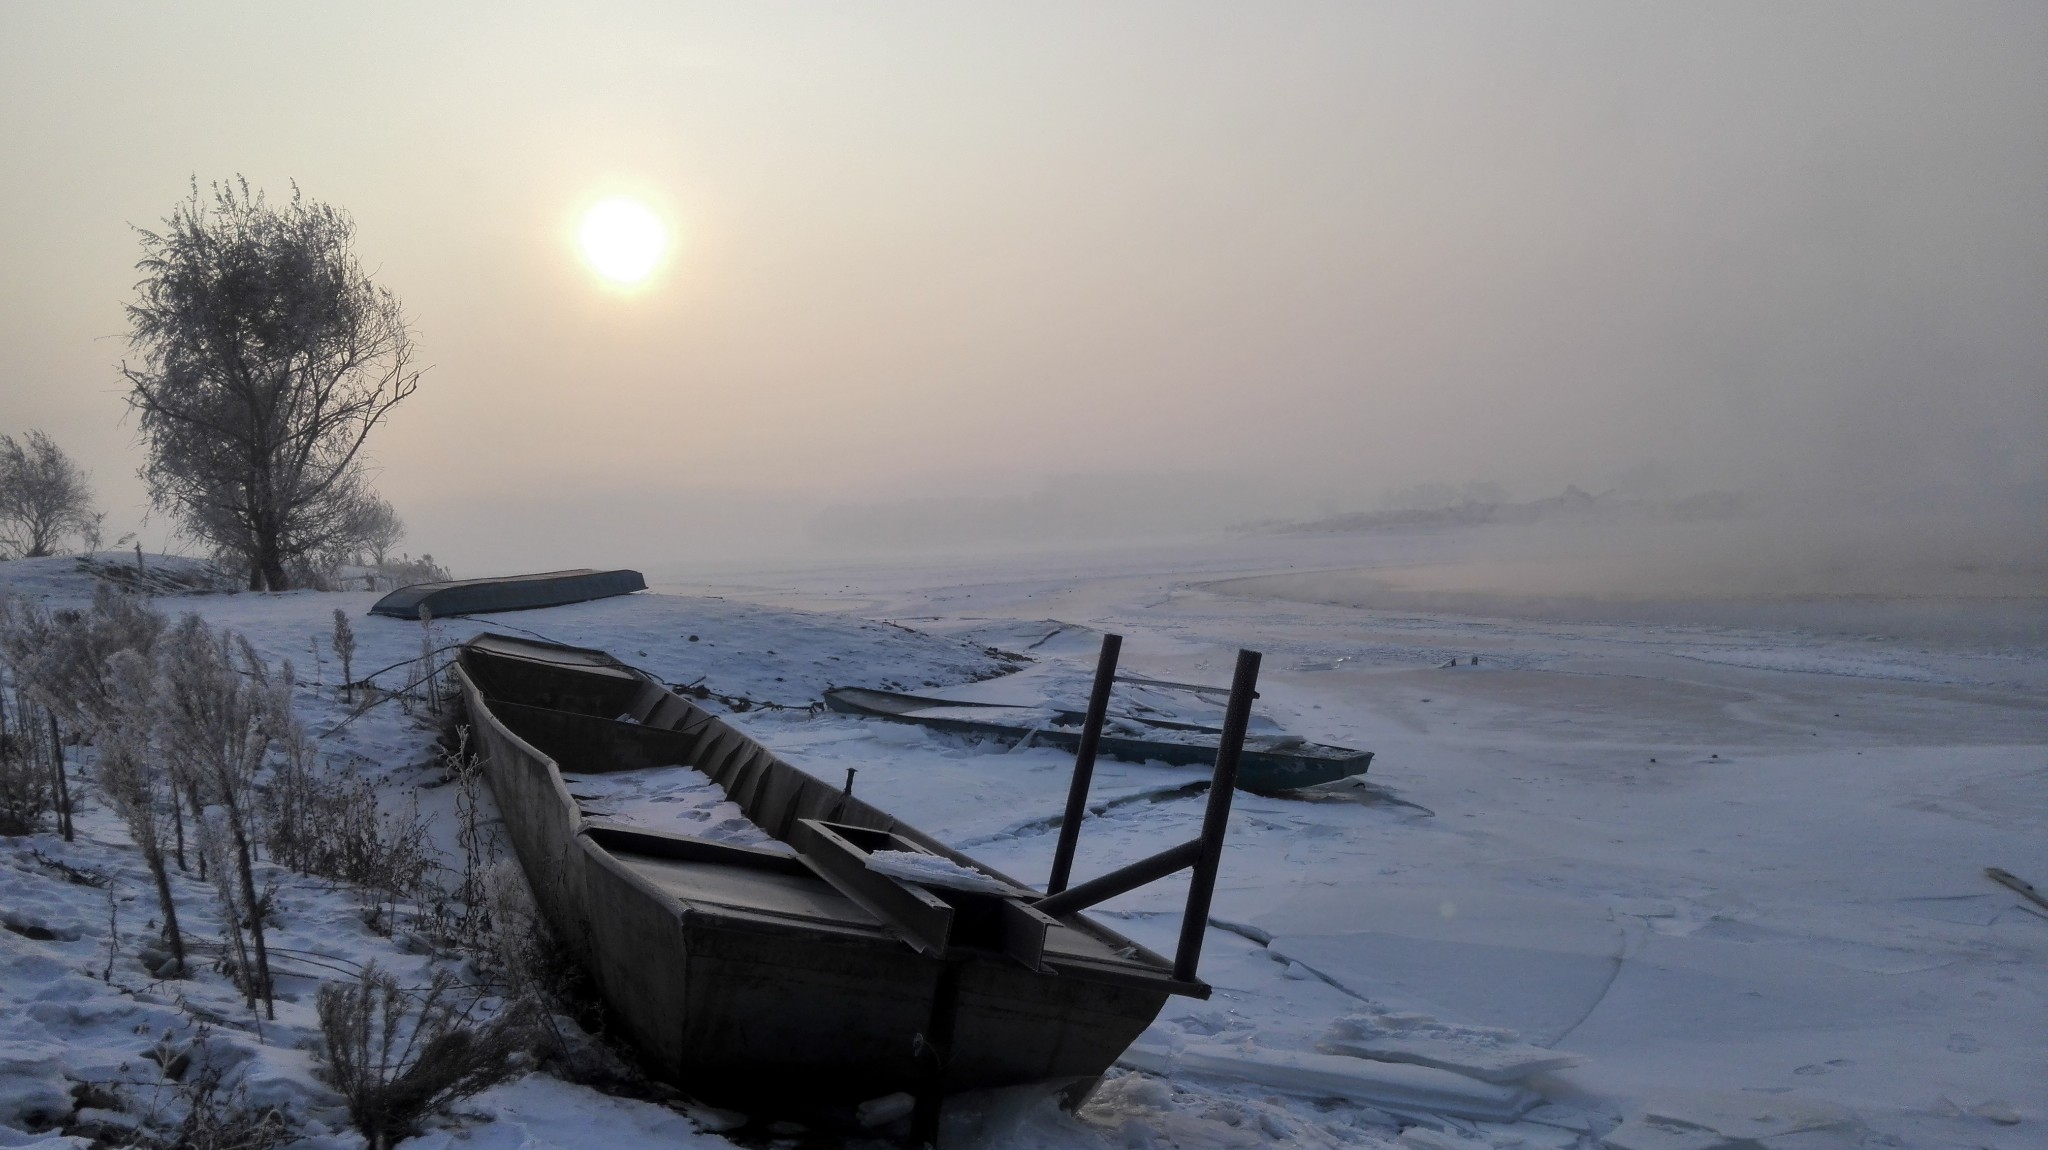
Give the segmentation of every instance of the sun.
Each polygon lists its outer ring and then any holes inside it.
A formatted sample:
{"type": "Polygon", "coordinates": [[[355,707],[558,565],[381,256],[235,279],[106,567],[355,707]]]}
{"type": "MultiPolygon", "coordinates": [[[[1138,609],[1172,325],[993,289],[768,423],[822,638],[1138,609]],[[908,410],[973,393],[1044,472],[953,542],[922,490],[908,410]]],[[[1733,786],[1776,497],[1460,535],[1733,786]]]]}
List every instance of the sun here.
{"type": "Polygon", "coordinates": [[[629,197],[611,197],[598,201],[584,213],[577,233],[578,247],[589,264],[605,279],[624,287],[644,283],[659,265],[669,246],[669,231],[659,216],[645,204],[629,197]]]}

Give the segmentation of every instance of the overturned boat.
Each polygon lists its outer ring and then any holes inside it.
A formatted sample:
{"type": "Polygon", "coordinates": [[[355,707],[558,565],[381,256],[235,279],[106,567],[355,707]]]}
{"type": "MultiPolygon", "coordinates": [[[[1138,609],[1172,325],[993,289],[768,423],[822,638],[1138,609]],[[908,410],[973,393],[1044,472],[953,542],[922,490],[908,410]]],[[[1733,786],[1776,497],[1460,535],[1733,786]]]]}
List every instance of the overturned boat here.
{"type": "MultiPolygon", "coordinates": [[[[463,645],[456,674],[504,822],[543,914],[592,974],[596,989],[654,1074],[709,1102],[760,1112],[827,1111],[902,1091],[917,1097],[920,1126],[935,1122],[936,1099],[960,1090],[1048,1082],[1084,1093],[1155,1017],[1169,995],[1208,996],[1195,970],[1227,817],[1235,759],[1220,754],[1202,837],[1087,883],[1066,887],[1093,753],[1079,758],[1050,893],[1043,895],[792,764],[645,674],[600,652],[487,633],[463,645]],[[773,843],[750,847],[630,827],[586,817],[562,774],[689,766],[707,774],[773,843]],[[1190,866],[1195,871],[1181,947],[1169,960],[1078,913],[1086,907],[1190,866]]],[[[1240,746],[1258,658],[1247,651],[1242,705],[1232,709],[1240,746]]]]}
{"type": "MultiPolygon", "coordinates": [[[[1061,709],[1045,710],[1010,704],[964,702],[867,688],[835,688],[824,693],[825,705],[834,712],[913,724],[1009,746],[1027,742],[1068,751],[1078,751],[1085,733],[1086,713],[1061,709]]],[[[1268,794],[1315,786],[1368,772],[1374,753],[1308,742],[1297,736],[1249,735],[1241,759],[1236,786],[1252,793],[1268,794]]],[[[1106,731],[1099,736],[1100,754],[1121,761],[1207,766],[1216,758],[1220,728],[1148,718],[1126,719],[1124,732],[1106,731]]]]}
{"type": "Polygon", "coordinates": [[[380,598],[368,611],[373,614],[406,619],[419,618],[422,610],[437,618],[553,607],[628,594],[647,589],[642,573],[628,569],[607,570],[571,569],[543,573],[414,584],[393,591],[380,598]]]}

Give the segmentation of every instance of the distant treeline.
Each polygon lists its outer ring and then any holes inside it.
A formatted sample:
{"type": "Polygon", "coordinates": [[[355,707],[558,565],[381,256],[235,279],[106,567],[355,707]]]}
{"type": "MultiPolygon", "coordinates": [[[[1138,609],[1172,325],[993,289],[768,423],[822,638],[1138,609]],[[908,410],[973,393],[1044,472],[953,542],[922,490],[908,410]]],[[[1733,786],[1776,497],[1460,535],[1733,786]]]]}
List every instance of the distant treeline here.
{"type": "Polygon", "coordinates": [[[1451,505],[1351,513],[1309,520],[1268,520],[1240,525],[1234,529],[1245,533],[1274,533],[1347,532],[1534,522],[1561,517],[1583,517],[1615,513],[1628,513],[1678,521],[1694,521],[1729,518],[1743,512],[1752,502],[1749,496],[1723,491],[1707,492],[1670,500],[1654,501],[1612,493],[1590,494],[1575,486],[1569,486],[1557,496],[1525,502],[1466,500],[1451,505]]]}

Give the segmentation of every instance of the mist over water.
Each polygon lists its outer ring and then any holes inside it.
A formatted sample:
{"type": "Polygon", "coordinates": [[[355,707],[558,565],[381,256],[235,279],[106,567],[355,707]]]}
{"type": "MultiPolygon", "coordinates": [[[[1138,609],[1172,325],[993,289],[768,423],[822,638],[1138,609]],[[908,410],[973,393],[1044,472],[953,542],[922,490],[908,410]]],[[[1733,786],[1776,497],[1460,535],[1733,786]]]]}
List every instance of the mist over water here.
{"type": "Polygon", "coordinates": [[[1226,535],[1234,526],[1377,511],[1394,492],[1441,488],[1528,503],[1566,489],[1664,499],[1730,491],[1752,510],[1720,527],[1610,523],[1582,546],[1612,561],[1583,575],[1589,594],[1904,594],[2039,583],[2026,558],[2048,548],[2048,7],[1751,3],[1669,6],[1592,2],[1524,8],[1460,3],[868,10],[861,16],[617,5],[578,14],[527,4],[437,8],[397,39],[361,23],[288,12],[223,42],[206,18],[111,9],[98,21],[30,7],[0,13],[0,147],[38,177],[0,188],[0,263],[37,270],[0,283],[0,432],[45,428],[93,470],[111,529],[162,543],[168,523],[144,510],[115,373],[135,239],[199,179],[242,173],[276,194],[290,181],[352,212],[365,261],[406,302],[433,370],[370,446],[381,489],[413,528],[404,545],[471,574],[590,563],[808,562],[1226,535]],[[630,296],[600,289],[569,242],[578,207],[621,190],[653,204],[677,237],[664,274],[630,296]]]}
{"type": "Polygon", "coordinates": [[[1911,504],[1786,499],[1704,521],[1676,521],[1637,509],[1555,518],[1536,523],[1380,532],[1381,554],[1364,565],[1254,576],[1206,584],[1224,593],[1381,610],[1589,622],[1783,628],[1856,637],[1883,637],[2013,648],[2048,646],[2048,557],[2042,551],[2040,503],[2025,499],[1998,506],[1973,495],[1944,504],[1930,498],[1911,504]]]}

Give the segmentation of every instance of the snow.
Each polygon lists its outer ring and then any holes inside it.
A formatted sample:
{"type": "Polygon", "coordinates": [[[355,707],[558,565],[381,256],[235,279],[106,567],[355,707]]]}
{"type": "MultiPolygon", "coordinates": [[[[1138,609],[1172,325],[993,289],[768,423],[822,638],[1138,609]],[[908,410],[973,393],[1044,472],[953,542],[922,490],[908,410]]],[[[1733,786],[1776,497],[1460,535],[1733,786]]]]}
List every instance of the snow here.
{"type": "Polygon", "coordinates": [[[1512,1121],[1536,1105],[1539,1096],[1515,1086],[1482,1081],[1466,1075],[1402,1061],[1380,1061],[1299,1051],[1266,1049],[1247,1043],[1235,1047],[1216,1044],[1190,1044],[1164,1054],[1142,1046],[1133,1047],[1120,1061],[1125,1065],[1168,1078],[1179,1073],[1208,1075],[1267,1086],[1313,1097],[1339,1097],[1396,1112],[1417,1112],[1488,1121],[1512,1121]]]}
{"type": "MultiPolygon", "coordinates": [[[[37,924],[54,937],[34,938],[9,930],[0,945],[0,1128],[35,1129],[69,1116],[78,1082],[104,1083],[142,1109],[172,1089],[144,1054],[161,1041],[186,1048],[207,1022],[206,1058],[237,1066],[251,1105],[285,1107],[310,1131],[347,1126],[339,1099],[313,1078],[309,1049],[318,1036],[312,994],[322,979],[357,970],[371,956],[410,982],[425,964],[372,932],[352,899],[324,884],[260,863],[259,882],[275,883],[279,925],[270,934],[278,1001],[275,1021],[252,1014],[227,978],[210,968],[222,930],[211,888],[193,876],[173,874],[179,916],[191,950],[192,977],[175,982],[157,981],[143,961],[155,938],[156,899],[148,874],[117,821],[101,809],[78,817],[79,841],[68,845],[50,835],[0,845],[0,900],[18,925],[37,924]],[[77,883],[53,862],[105,880],[104,887],[77,883]]],[[[313,1144],[347,1146],[345,1139],[313,1144]]]]}
{"type": "Polygon", "coordinates": [[[795,852],[750,822],[717,782],[694,768],[679,766],[604,773],[563,773],[563,780],[587,817],[632,827],[785,852],[795,852]]]}
{"type": "MultiPolygon", "coordinates": [[[[1814,627],[1451,615],[1267,596],[1257,578],[1279,571],[1445,563],[1465,544],[1439,536],[1257,539],[1204,547],[840,571],[780,571],[557,609],[420,624],[364,617],[368,594],[174,595],[159,604],[236,628],[300,671],[299,705],[332,761],[356,765],[446,830],[454,807],[426,717],[389,701],[347,722],[327,635],[335,607],[348,609],[358,636],[357,675],[490,628],[605,649],[663,679],[762,704],[730,719],[801,767],[836,784],[855,767],[855,793],[1023,882],[1044,881],[1072,761],[1042,747],[1000,747],[812,708],[827,686],[870,686],[973,701],[1074,705],[1085,696],[1100,631],[1124,634],[1124,669],[1159,680],[1222,684],[1239,645],[1266,652],[1260,714],[1290,735],[1378,752],[1368,784],[1301,799],[1237,795],[1201,968],[1211,1000],[1173,999],[1120,1069],[1076,1115],[1028,1092],[961,1101],[948,1118],[984,1147],[1596,1147],[2039,1147],[2048,1111],[2048,921],[1982,874],[1995,864],[2041,886],[2048,880],[2048,666],[2038,618],[2023,615],[1998,647],[1857,634],[1851,604],[1832,602],[1814,627]],[[1540,1104],[1512,1120],[1475,1117],[1438,1095],[1395,1103],[1369,1091],[1422,1072],[1434,1084],[1540,1104]]],[[[351,1145],[307,1051],[312,975],[372,960],[422,979],[433,958],[369,930],[349,893],[276,872],[283,902],[277,944],[310,956],[260,1035],[221,975],[155,984],[137,958],[154,899],[125,833],[94,805],[69,848],[47,835],[0,844],[0,912],[46,940],[0,931],[0,1146],[25,1142],[26,1109],[67,1105],[76,1082],[137,1076],[153,1034],[190,1025],[171,993],[225,1020],[214,1030],[326,1145],[351,1145]],[[120,935],[107,981],[107,897],[35,861],[30,849],[114,876],[120,935]]],[[[730,1145],[709,1116],[530,1075],[467,1101],[423,1143],[730,1145]]],[[[1078,881],[1193,837],[1202,817],[1201,769],[1100,762],[1080,840],[1078,881]]],[[[734,811],[697,771],[681,769],[572,778],[594,815],[688,834],[725,835],[734,811]]],[[[1103,921],[1157,951],[1176,945],[1185,880],[1166,880],[1099,907],[1103,921]]],[[[91,592],[69,559],[0,563],[0,587],[75,605],[91,592]]],[[[1188,722],[1214,721],[1216,699],[1120,686],[1117,704],[1188,722]]],[[[192,882],[180,898],[201,938],[218,931],[208,891],[192,882]]]]}
{"type": "Polygon", "coordinates": [[[1390,1062],[1405,1062],[1449,1070],[1484,1081],[1500,1083],[1518,1082],[1535,1074],[1584,1064],[1582,1057],[1520,1042],[1517,1031],[1447,1023],[1428,1015],[1367,1009],[1336,1021],[1320,1048],[1328,1052],[1390,1062]]]}
{"type": "Polygon", "coordinates": [[[1021,893],[1017,888],[941,856],[917,851],[884,850],[870,853],[865,860],[866,868],[897,879],[922,885],[1001,895],[1021,893]]]}

